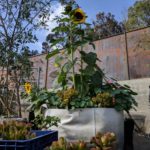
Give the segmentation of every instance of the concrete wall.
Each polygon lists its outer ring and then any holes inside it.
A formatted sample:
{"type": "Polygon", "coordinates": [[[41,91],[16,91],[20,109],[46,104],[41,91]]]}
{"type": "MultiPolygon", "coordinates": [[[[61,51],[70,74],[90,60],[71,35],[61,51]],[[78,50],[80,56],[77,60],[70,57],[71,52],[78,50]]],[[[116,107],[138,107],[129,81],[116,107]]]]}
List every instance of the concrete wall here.
{"type": "MultiPolygon", "coordinates": [[[[127,33],[127,38],[125,38],[125,34],[115,36],[94,42],[96,47],[95,51],[102,62],[98,64],[104,69],[104,70],[107,75],[108,76],[112,77],[118,80],[128,80],[129,78],[133,79],[150,77],[150,43],[148,39],[150,39],[150,28],[147,28],[135,31],[134,31],[127,33]],[[127,52],[128,50],[128,54],[127,56],[127,52]],[[129,70],[128,68],[129,65],[129,70]]],[[[44,87],[45,83],[46,63],[46,59],[45,61],[46,54],[42,54],[40,55],[31,57],[31,61],[33,62],[33,66],[36,68],[40,67],[41,68],[40,77],[40,87],[44,87]]],[[[48,74],[47,87],[49,88],[51,87],[53,82],[56,75],[55,70],[57,69],[53,66],[54,58],[50,58],[52,59],[49,59],[48,74]]],[[[83,48],[86,52],[90,51],[94,51],[90,45],[88,45],[83,48]]]]}
{"type": "Polygon", "coordinates": [[[131,110],[131,113],[139,125],[145,132],[150,133],[150,87],[149,89],[150,83],[150,78],[145,78],[141,79],[137,79],[122,81],[120,81],[120,84],[126,84],[130,86],[131,86],[131,87],[134,91],[138,93],[138,94],[135,98],[138,104],[137,111],[131,110]]]}
{"type": "Polygon", "coordinates": [[[139,95],[135,96],[136,100],[138,103],[137,111],[132,110],[132,113],[144,114],[145,116],[149,111],[150,113],[150,105],[149,96],[150,92],[149,90],[150,82],[150,78],[144,78],[142,79],[136,79],[123,81],[119,81],[120,84],[126,84],[130,86],[131,86],[131,87],[134,91],[138,93],[138,94],[139,95]]]}

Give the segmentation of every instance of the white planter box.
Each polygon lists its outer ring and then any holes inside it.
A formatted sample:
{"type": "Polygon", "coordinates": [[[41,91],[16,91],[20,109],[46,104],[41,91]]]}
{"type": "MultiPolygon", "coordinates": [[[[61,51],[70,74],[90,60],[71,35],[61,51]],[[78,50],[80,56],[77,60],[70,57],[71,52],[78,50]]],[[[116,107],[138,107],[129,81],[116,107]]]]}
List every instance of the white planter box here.
{"type": "Polygon", "coordinates": [[[59,137],[64,137],[68,140],[77,140],[82,139],[86,141],[90,141],[91,137],[96,136],[94,135],[98,132],[113,132],[116,134],[118,141],[118,150],[123,150],[124,132],[124,120],[123,113],[121,112],[117,112],[115,109],[111,108],[86,108],[84,109],[71,110],[63,109],[50,109],[46,110],[45,116],[56,116],[60,118],[61,120],[61,122],[58,127],[53,127],[50,129],[58,130],[59,137]]]}

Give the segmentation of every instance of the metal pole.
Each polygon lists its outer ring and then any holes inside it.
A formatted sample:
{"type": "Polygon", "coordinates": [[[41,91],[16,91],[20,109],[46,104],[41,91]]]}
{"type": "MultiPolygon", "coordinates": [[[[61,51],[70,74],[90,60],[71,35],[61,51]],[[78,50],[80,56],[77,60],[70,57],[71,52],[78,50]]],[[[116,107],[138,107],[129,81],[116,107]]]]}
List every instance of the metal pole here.
{"type": "MultiPolygon", "coordinates": [[[[46,59],[46,66],[45,79],[45,89],[47,89],[47,83],[48,73],[48,69],[49,61],[50,60],[46,59]]],[[[48,51],[47,49],[47,53],[48,55],[48,51]]]]}
{"type": "Polygon", "coordinates": [[[150,84],[149,86],[149,104],[150,102],[150,84]]]}
{"type": "Polygon", "coordinates": [[[128,47],[127,34],[125,29],[125,43],[126,49],[126,53],[127,67],[127,71],[129,81],[130,79],[130,69],[129,66],[130,68],[129,63],[129,58],[128,51],[128,47]]]}
{"type": "Polygon", "coordinates": [[[40,75],[41,69],[42,68],[38,67],[38,76],[37,85],[39,89],[40,83],[40,75]]]}

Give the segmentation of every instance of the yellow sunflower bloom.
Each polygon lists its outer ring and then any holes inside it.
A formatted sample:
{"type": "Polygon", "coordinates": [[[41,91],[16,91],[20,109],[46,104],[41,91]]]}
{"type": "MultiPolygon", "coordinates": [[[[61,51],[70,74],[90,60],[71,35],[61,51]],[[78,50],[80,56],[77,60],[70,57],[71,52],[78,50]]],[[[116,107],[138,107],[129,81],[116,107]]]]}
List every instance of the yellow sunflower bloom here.
{"type": "Polygon", "coordinates": [[[32,87],[30,83],[25,83],[25,90],[27,94],[30,94],[31,92],[32,87]]]}
{"type": "Polygon", "coordinates": [[[74,23],[79,24],[85,23],[86,17],[86,16],[82,9],[78,8],[74,11],[73,16],[73,21],[74,23]]]}
{"type": "Polygon", "coordinates": [[[56,63],[54,63],[54,67],[58,68],[60,66],[56,63]]]}

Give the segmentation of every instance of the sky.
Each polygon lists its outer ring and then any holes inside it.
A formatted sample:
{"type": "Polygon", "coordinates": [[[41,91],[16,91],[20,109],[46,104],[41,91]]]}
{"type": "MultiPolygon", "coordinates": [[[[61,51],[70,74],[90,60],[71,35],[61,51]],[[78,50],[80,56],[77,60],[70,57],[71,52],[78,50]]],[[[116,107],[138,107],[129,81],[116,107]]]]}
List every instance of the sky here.
{"type": "Polygon", "coordinates": [[[115,15],[115,17],[118,21],[122,21],[127,14],[127,12],[128,8],[134,4],[136,0],[76,0],[76,1],[82,9],[86,12],[89,17],[88,16],[88,21],[93,21],[93,19],[95,19],[96,14],[99,12],[106,12],[106,13],[110,12],[115,15]]]}
{"type": "MultiPolygon", "coordinates": [[[[109,12],[115,15],[115,19],[119,21],[120,21],[124,20],[127,16],[127,12],[128,8],[134,4],[136,0],[76,0],[76,1],[79,5],[84,11],[88,17],[87,20],[88,23],[91,23],[96,18],[96,14],[99,12],[103,12],[107,13],[109,12]]],[[[49,31],[41,31],[41,30],[36,33],[39,40],[36,44],[29,45],[31,49],[37,49],[40,53],[42,49],[42,42],[46,40],[45,39],[48,33],[50,33],[51,29],[55,27],[56,25],[56,24],[53,20],[55,17],[56,16],[60,14],[63,10],[63,8],[60,4],[56,3],[52,5],[54,12],[51,16],[49,22],[49,31]]]]}

